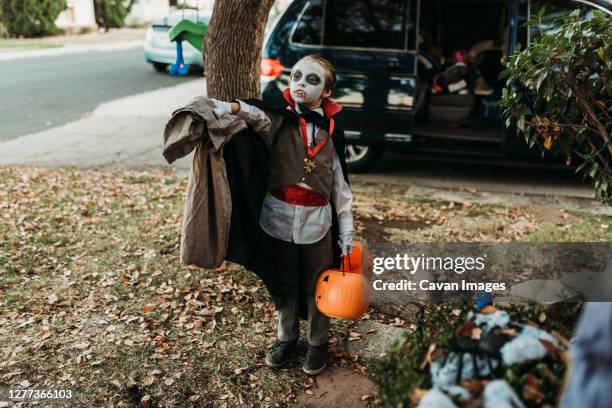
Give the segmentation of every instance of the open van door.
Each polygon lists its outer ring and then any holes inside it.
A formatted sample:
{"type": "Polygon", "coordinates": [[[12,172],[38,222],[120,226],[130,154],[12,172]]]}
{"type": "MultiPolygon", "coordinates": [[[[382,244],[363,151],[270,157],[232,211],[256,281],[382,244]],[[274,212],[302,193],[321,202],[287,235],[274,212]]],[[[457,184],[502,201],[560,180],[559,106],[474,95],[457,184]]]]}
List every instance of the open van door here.
{"type": "Polygon", "coordinates": [[[513,2],[506,0],[421,0],[419,11],[419,47],[417,72],[424,101],[419,108],[412,134],[415,138],[415,151],[425,154],[443,154],[461,151],[463,155],[489,157],[493,155],[504,157],[501,148],[504,136],[502,114],[496,105],[501,98],[503,83],[498,76],[503,70],[502,57],[509,52],[512,32],[513,2]]]}
{"type": "Polygon", "coordinates": [[[362,170],[375,162],[382,152],[382,145],[388,142],[409,142],[411,138],[410,131],[412,127],[416,97],[417,0],[325,0],[323,4],[323,33],[321,55],[333,62],[337,73],[337,85],[333,97],[342,104],[344,109],[342,125],[346,132],[347,142],[347,162],[351,170],[362,170]]]}

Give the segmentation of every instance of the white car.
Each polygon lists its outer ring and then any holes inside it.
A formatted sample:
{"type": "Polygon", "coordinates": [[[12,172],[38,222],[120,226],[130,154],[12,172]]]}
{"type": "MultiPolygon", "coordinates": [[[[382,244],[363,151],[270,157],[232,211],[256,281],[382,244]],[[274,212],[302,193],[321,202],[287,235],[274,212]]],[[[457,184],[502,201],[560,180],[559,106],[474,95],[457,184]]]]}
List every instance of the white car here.
{"type": "MultiPolygon", "coordinates": [[[[176,44],[169,39],[169,32],[171,28],[181,20],[186,19],[196,22],[210,23],[211,16],[210,12],[199,11],[191,9],[183,10],[176,10],[171,13],[160,21],[152,23],[147,30],[144,48],[144,52],[146,61],[152,64],[155,70],[162,72],[166,71],[169,65],[175,63],[177,58],[176,52],[176,44]]],[[[182,41],[184,62],[189,65],[203,67],[204,62],[201,50],[198,50],[186,41],[182,41]]]]}

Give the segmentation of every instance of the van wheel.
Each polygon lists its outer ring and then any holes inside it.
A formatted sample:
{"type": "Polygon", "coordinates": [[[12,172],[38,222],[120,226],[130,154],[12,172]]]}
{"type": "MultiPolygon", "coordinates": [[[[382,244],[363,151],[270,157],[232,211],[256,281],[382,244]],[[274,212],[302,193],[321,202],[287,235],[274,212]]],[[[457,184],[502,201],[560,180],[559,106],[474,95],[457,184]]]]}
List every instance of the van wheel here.
{"type": "Polygon", "coordinates": [[[167,70],[168,64],[157,62],[152,62],[153,68],[158,72],[166,72],[167,70]]]}
{"type": "Polygon", "coordinates": [[[375,163],[379,160],[384,150],[384,148],[372,146],[348,144],[346,146],[345,152],[347,167],[350,172],[360,172],[365,171],[373,167],[375,163]]]}

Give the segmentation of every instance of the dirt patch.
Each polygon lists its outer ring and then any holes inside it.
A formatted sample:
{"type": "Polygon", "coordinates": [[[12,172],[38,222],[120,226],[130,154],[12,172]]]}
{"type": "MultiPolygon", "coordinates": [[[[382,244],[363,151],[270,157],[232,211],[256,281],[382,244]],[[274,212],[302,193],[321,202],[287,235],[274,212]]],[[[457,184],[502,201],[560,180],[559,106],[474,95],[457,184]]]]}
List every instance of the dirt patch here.
{"type": "Polygon", "coordinates": [[[562,209],[554,208],[556,209],[547,208],[543,207],[539,207],[534,215],[539,221],[544,222],[550,222],[561,226],[569,224],[575,222],[578,218],[577,216],[562,209]]]}
{"type": "Polygon", "coordinates": [[[423,228],[427,228],[428,224],[424,221],[416,221],[408,219],[379,219],[375,217],[365,217],[356,215],[355,218],[357,229],[359,231],[367,231],[367,239],[373,242],[391,242],[391,232],[387,229],[400,229],[406,231],[418,230],[423,228]]]}
{"type": "Polygon", "coordinates": [[[306,406],[314,408],[319,407],[351,407],[355,408],[368,406],[368,401],[373,398],[375,387],[374,383],[369,379],[361,374],[344,367],[330,367],[320,375],[314,378],[312,382],[304,392],[298,396],[297,400],[306,406]]]}

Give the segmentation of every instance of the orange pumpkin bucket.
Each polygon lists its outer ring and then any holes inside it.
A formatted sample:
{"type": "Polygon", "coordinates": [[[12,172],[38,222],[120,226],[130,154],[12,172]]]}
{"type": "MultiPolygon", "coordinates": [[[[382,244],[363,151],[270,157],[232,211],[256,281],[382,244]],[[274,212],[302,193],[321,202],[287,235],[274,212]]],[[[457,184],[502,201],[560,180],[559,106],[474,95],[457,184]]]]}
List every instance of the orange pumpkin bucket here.
{"type": "Polygon", "coordinates": [[[368,307],[371,295],[370,283],[367,277],[363,272],[362,266],[368,263],[363,263],[363,247],[360,243],[356,243],[350,255],[343,258],[342,269],[331,269],[324,272],[319,276],[316,287],[315,294],[315,302],[319,310],[327,316],[336,318],[353,319],[361,317],[366,311],[368,307]]]}
{"type": "Polygon", "coordinates": [[[370,251],[361,242],[357,241],[353,244],[353,248],[349,256],[343,258],[341,266],[345,272],[350,272],[359,273],[365,276],[370,282],[373,274],[372,270],[373,264],[373,257],[370,251]]]}
{"type": "Polygon", "coordinates": [[[343,257],[342,262],[342,267],[344,271],[349,272],[355,272],[360,270],[362,266],[363,245],[359,242],[355,242],[352,249],[351,253],[347,256],[343,257]]]}

